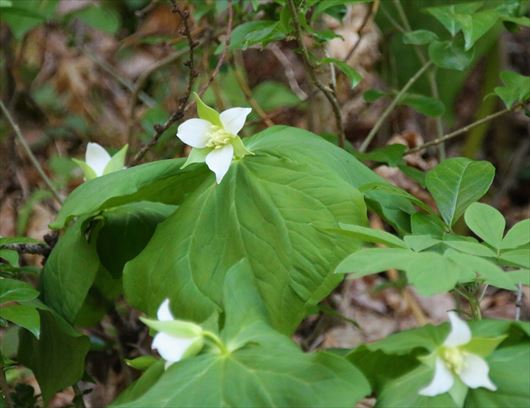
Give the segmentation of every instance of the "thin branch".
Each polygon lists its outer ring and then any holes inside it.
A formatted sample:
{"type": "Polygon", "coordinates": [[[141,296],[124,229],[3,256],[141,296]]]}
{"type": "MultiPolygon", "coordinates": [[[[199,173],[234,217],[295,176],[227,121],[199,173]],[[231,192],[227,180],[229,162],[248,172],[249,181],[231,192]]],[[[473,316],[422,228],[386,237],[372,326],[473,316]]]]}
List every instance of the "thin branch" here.
{"type": "Polygon", "coordinates": [[[296,79],[296,75],[292,63],[276,43],[272,43],[267,46],[272,52],[277,59],[283,66],[285,75],[288,81],[290,87],[293,92],[297,95],[300,100],[305,101],[308,97],[307,93],[303,90],[301,88],[296,79]]]}
{"type": "Polygon", "coordinates": [[[144,86],[148,79],[154,72],[163,67],[170,64],[180,58],[184,53],[189,51],[186,49],[174,53],[161,60],[142,73],[138,78],[133,87],[132,92],[129,103],[128,116],[128,133],[127,138],[129,145],[131,144],[132,134],[132,130],[134,122],[134,116],[138,99],[138,96],[141,90],[144,86]]]}
{"type": "Polygon", "coordinates": [[[0,249],[4,249],[13,250],[21,254],[36,254],[41,255],[47,257],[49,254],[51,249],[49,245],[43,243],[41,244],[24,244],[0,244],[0,249]]]}
{"type": "Polygon", "coordinates": [[[227,53],[229,48],[233,24],[233,11],[232,0],[228,0],[227,6],[228,14],[227,30],[226,31],[224,44],[222,53],[213,71],[208,80],[200,89],[198,95],[202,96],[219,72],[226,58],[227,53]]]}
{"type": "Polygon", "coordinates": [[[366,150],[386,119],[397,105],[401,99],[412,85],[416,82],[427,69],[433,64],[429,61],[421,67],[416,73],[405,85],[394,98],[390,104],[382,114],[361,145],[359,149],[360,152],[365,152],[366,150]]]}
{"type": "Polygon", "coordinates": [[[521,283],[518,283],[518,287],[515,305],[516,306],[515,319],[516,321],[520,320],[521,309],[522,303],[523,292],[521,283]]]}
{"type": "Polygon", "coordinates": [[[508,108],[487,116],[477,121],[463,127],[455,131],[421,145],[408,150],[407,150],[405,154],[409,154],[418,152],[439,144],[465,133],[471,129],[484,123],[491,120],[513,111],[521,105],[516,105],[513,107],[508,109],[508,108]]]}
{"type": "MultiPolygon", "coordinates": [[[[400,0],[394,0],[394,4],[397,10],[401,20],[406,30],[409,32],[412,30],[410,23],[404,10],[401,4],[400,0]]],[[[428,78],[429,84],[433,98],[439,99],[439,95],[438,86],[436,80],[436,69],[428,73],[428,78]]],[[[436,127],[437,138],[441,138],[444,133],[444,128],[442,118],[441,116],[436,116],[434,119],[436,127]]],[[[424,54],[420,46],[414,44],[414,49],[417,56],[421,63],[421,64],[425,64],[427,62],[427,58],[424,54]]],[[[440,161],[444,159],[446,154],[445,147],[442,142],[439,146],[439,157],[440,161]]]]}
{"type": "Polygon", "coordinates": [[[263,109],[252,95],[252,91],[246,79],[245,74],[241,71],[245,69],[244,67],[244,62],[241,53],[236,51],[234,54],[234,58],[236,62],[236,67],[234,71],[235,76],[237,81],[243,92],[248,102],[260,117],[265,124],[269,127],[273,126],[275,122],[272,122],[268,115],[263,109]]]}
{"type": "Polygon", "coordinates": [[[179,99],[179,104],[177,109],[162,125],[158,124],[154,126],[155,132],[149,142],[143,146],[133,158],[130,164],[132,166],[138,164],[150,148],[154,146],[158,141],[163,133],[177,121],[183,118],[189,98],[191,94],[194,80],[196,78],[197,74],[194,68],[194,49],[198,44],[194,42],[191,34],[189,22],[190,15],[189,10],[182,10],[175,1],[172,1],[172,12],[179,15],[184,26],[183,29],[183,33],[186,37],[189,45],[189,60],[184,64],[189,68],[188,84],[184,96],[179,99]]]}
{"type": "Polygon", "coordinates": [[[362,33],[364,29],[367,25],[372,19],[378,11],[380,0],[374,0],[371,8],[367,12],[357,32],[358,38],[356,42],[352,47],[343,61],[346,62],[350,59],[360,45],[362,38],[362,33]]]}
{"type": "Polygon", "coordinates": [[[0,108],[7,119],[11,127],[15,133],[19,142],[22,146],[28,156],[34,167],[40,175],[42,179],[58,201],[58,202],[62,204],[63,200],[44,171],[36,157],[34,155],[22,134],[20,129],[18,125],[15,121],[2,101],[0,99],[0,108]]]}
{"type": "Polygon", "coordinates": [[[345,141],[345,135],[341,111],[337,100],[333,90],[330,89],[322,84],[318,78],[316,72],[316,67],[312,62],[308,51],[303,41],[301,25],[298,16],[298,12],[294,3],[294,0],[288,0],[289,5],[293,20],[297,42],[302,52],[303,60],[311,79],[313,83],[324,95],[331,105],[335,116],[337,129],[339,134],[338,143],[339,147],[344,147],[345,141]]]}

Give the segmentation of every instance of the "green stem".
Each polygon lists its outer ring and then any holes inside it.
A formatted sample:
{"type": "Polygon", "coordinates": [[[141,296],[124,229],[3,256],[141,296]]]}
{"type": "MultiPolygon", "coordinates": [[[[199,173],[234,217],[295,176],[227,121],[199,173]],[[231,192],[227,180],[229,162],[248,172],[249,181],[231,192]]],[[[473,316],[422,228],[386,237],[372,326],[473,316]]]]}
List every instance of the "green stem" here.
{"type": "Polygon", "coordinates": [[[14,408],[14,405],[10,395],[9,388],[6,377],[5,372],[5,368],[1,360],[3,360],[3,356],[0,355],[0,388],[2,392],[4,395],[5,404],[7,408],[14,408]]]}
{"type": "Polygon", "coordinates": [[[48,187],[58,201],[62,204],[63,201],[61,197],[51,181],[45,173],[40,164],[34,155],[29,146],[24,138],[18,125],[14,120],[6,107],[0,99],[0,108],[7,119],[11,127],[15,133],[19,142],[27,154],[30,160],[42,179],[48,187]]]}
{"type": "Polygon", "coordinates": [[[410,88],[421,76],[432,64],[432,62],[428,61],[418,70],[414,76],[410,78],[403,88],[401,89],[393,100],[383,113],[359,148],[359,152],[365,152],[368,147],[386,119],[394,109],[405,94],[410,88]]]}
{"type": "Polygon", "coordinates": [[[221,354],[229,354],[229,351],[226,346],[222,341],[215,333],[208,331],[203,331],[203,336],[211,341],[221,352],[221,354]]]}

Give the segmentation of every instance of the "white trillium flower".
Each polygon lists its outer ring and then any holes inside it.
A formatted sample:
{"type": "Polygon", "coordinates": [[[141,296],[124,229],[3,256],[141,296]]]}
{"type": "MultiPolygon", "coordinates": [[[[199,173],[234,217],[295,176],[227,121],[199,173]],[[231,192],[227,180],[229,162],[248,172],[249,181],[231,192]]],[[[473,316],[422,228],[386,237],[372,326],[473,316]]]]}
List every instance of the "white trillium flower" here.
{"type": "Polygon", "coordinates": [[[198,325],[194,323],[175,319],[170,310],[169,298],[162,302],[157,312],[157,320],[141,318],[144,323],[159,332],[154,337],[152,344],[152,348],[157,350],[160,355],[166,362],[166,368],[184,358],[195,355],[200,352],[204,345],[204,336],[203,329],[198,325]]]}
{"type": "Polygon", "coordinates": [[[477,354],[472,353],[468,347],[472,339],[472,334],[466,322],[459,318],[455,312],[448,312],[451,328],[449,334],[441,346],[435,350],[435,366],[434,377],[429,385],[419,391],[419,394],[425,396],[435,396],[449,391],[454,386],[456,376],[468,387],[473,389],[483,387],[494,392],[497,388],[489,378],[489,367],[484,358],[477,354]]]}
{"type": "Polygon", "coordinates": [[[203,103],[199,96],[195,95],[199,118],[190,119],[184,122],[178,127],[177,136],[180,140],[193,148],[184,167],[192,163],[205,162],[211,171],[215,172],[217,185],[219,184],[228,171],[233,159],[239,159],[248,154],[252,154],[243,144],[238,134],[243,127],[247,117],[252,109],[238,107],[225,110],[220,114],[203,103]]]}
{"type": "Polygon", "coordinates": [[[127,151],[128,145],[126,145],[112,157],[110,155],[102,146],[96,143],[88,143],[87,145],[84,162],[80,160],[74,159],[72,160],[81,167],[84,173],[86,180],[90,180],[124,168],[125,158],[127,151]]]}

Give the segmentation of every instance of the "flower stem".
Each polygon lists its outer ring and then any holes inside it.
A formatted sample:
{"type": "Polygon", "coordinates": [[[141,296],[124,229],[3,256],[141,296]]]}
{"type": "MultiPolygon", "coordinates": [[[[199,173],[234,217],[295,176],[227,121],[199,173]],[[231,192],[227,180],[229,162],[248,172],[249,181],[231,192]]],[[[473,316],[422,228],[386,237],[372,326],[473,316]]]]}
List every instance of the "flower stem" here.
{"type": "Polygon", "coordinates": [[[222,341],[215,333],[208,331],[203,331],[203,336],[207,339],[209,340],[220,350],[221,354],[229,354],[229,351],[226,346],[222,341]]]}

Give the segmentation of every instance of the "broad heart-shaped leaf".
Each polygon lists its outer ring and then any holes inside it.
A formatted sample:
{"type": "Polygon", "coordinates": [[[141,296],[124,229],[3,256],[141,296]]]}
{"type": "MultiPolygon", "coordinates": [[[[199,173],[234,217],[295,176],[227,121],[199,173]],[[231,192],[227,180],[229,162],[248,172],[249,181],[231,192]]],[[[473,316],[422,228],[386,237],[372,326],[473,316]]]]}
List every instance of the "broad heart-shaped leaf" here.
{"type": "Polygon", "coordinates": [[[36,298],[39,296],[39,292],[35,290],[32,286],[25,282],[13,279],[0,278],[0,304],[7,302],[14,301],[28,301],[36,298]]]}
{"type": "Polygon", "coordinates": [[[442,68],[461,71],[467,68],[474,58],[474,49],[468,51],[463,48],[459,41],[433,41],[430,45],[428,49],[429,56],[434,64],[439,67],[442,68]]]}
{"type": "Polygon", "coordinates": [[[482,2],[469,2],[471,3],[458,4],[446,6],[434,7],[429,8],[425,10],[438,20],[451,34],[453,36],[460,31],[461,27],[457,17],[460,15],[468,15],[473,13],[482,7],[482,2]]]}
{"type": "Polygon", "coordinates": [[[177,204],[198,184],[209,174],[206,166],[194,169],[181,169],[186,159],[174,159],[153,162],[119,171],[85,182],[70,194],[59,212],[55,221],[50,224],[51,228],[58,229],[63,228],[68,221],[77,216],[94,214],[101,210],[118,206],[131,202],[146,201],[151,201],[169,204],[177,204]]]}
{"type": "Polygon", "coordinates": [[[52,251],[42,273],[42,290],[44,302],[71,323],[74,321],[96,276],[100,264],[97,254],[94,236],[86,238],[88,226],[87,217],[81,217],[67,229],[52,251]]]}
{"type": "Polygon", "coordinates": [[[341,357],[325,353],[304,354],[289,338],[275,331],[266,323],[267,315],[257,290],[250,263],[244,259],[228,270],[225,282],[224,308],[226,312],[226,323],[221,336],[228,349],[226,354],[214,351],[184,360],[171,366],[149,390],[134,401],[121,401],[120,407],[171,406],[196,407],[220,407],[225,406],[244,407],[257,406],[351,407],[370,391],[367,381],[354,366],[341,357]]]}
{"type": "Polygon", "coordinates": [[[366,208],[361,194],[351,186],[374,180],[373,173],[347,153],[318,137],[307,132],[281,127],[261,133],[248,142],[248,146],[255,154],[233,163],[222,183],[216,186],[212,175],[196,188],[170,217],[159,225],[149,244],[139,256],[127,263],[124,274],[124,286],[126,297],[132,305],[152,315],[163,299],[169,297],[177,318],[201,321],[220,308],[222,301],[222,286],[227,269],[235,262],[244,257],[248,257],[257,284],[273,319],[273,327],[290,334],[304,315],[306,307],[321,300],[341,279],[331,272],[338,261],[360,245],[355,239],[324,234],[314,224],[335,227],[337,223],[366,224],[366,208]]]}
{"type": "Polygon", "coordinates": [[[484,241],[495,248],[500,248],[504,233],[505,225],[505,220],[502,214],[494,208],[488,205],[480,203],[473,203],[466,209],[464,217],[467,225],[472,231],[484,241]]]}
{"type": "Polygon", "coordinates": [[[79,333],[65,322],[61,317],[41,305],[39,310],[40,318],[40,336],[38,340],[26,331],[21,333],[18,355],[17,357],[21,363],[32,369],[41,389],[45,407],[55,393],[77,382],[81,377],[84,371],[84,361],[90,346],[88,338],[79,333]]]}
{"type": "Polygon", "coordinates": [[[444,161],[427,173],[426,180],[426,185],[436,202],[438,208],[442,217],[448,226],[452,226],[460,217],[468,206],[482,197],[487,191],[493,180],[495,172],[494,168],[489,162],[483,161],[473,161],[466,158],[453,158],[444,161]]]}

